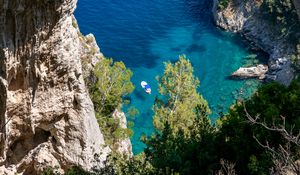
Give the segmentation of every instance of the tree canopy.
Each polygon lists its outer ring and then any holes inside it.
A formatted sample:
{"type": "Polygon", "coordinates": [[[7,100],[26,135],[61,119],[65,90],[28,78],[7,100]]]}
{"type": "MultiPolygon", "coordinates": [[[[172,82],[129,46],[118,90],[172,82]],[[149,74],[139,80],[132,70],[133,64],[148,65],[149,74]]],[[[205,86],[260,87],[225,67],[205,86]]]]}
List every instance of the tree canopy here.
{"type": "Polygon", "coordinates": [[[168,124],[175,134],[180,130],[186,135],[190,135],[190,127],[192,127],[195,119],[199,113],[206,115],[210,113],[210,110],[206,101],[197,91],[199,84],[199,80],[193,74],[193,68],[189,60],[184,57],[186,56],[180,56],[178,61],[173,64],[170,62],[165,63],[165,68],[164,72],[162,76],[157,78],[159,83],[158,89],[161,96],[156,99],[155,103],[153,108],[155,113],[153,121],[155,128],[159,131],[163,131],[165,124],[168,124]]]}
{"type": "Polygon", "coordinates": [[[113,112],[117,109],[120,109],[123,102],[124,102],[123,97],[129,94],[133,91],[134,87],[130,80],[132,76],[132,72],[128,69],[126,67],[123,62],[115,62],[111,59],[107,59],[105,58],[98,62],[94,68],[94,72],[92,76],[89,88],[89,92],[94,105],[97,120],[102,132],[103,132],[106,143],[112,147],[113,143],[115,143],[117,139],[125,138],[129,136],[133,133],[131,129],[120,128],[119,121],[118,119],[112,117],[113,112]]]}

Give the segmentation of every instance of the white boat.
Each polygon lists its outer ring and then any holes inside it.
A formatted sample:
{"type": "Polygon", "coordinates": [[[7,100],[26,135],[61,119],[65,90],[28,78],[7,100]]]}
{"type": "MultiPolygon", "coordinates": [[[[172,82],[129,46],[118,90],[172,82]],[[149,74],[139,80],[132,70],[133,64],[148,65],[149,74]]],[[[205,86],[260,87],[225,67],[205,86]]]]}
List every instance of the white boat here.
{"type": "Polygon", "coordinates": [[[149,84],[145,81],[142,81],[141,84],[142,88],[144,89],[146,93],[151,94],[151,88],[149,84]]]}

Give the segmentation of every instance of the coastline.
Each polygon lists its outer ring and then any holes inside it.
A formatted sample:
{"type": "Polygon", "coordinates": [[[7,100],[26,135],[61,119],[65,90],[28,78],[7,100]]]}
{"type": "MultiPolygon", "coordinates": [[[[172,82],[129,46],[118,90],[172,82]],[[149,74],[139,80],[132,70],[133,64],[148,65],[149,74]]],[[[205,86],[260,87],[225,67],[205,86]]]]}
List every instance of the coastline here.
{"type": "Polygon", "coordinates": [[[277,27],[272,24],[261,17],[261,13],[260,8],[261,4],[257,3],[257,1],[251,0],[244,2],[240,0],[235,0],[234,3],[231,0],[226,8],[220,9],[218,6],[219,3],[218,0],[213,0],[213,15],[216,25],[227,31],[238,33],[243,37],[247,39],[251,44],[263,51],[269,54],[268,65],[269,69],[266,75],[266,81],[277,81],[287,86],[292,81],[295,76],[295,71],[292,66],[291,60],[288,58],[295,53],[295,45],[289,42],[287,37],[279,35],[277,27]]]}

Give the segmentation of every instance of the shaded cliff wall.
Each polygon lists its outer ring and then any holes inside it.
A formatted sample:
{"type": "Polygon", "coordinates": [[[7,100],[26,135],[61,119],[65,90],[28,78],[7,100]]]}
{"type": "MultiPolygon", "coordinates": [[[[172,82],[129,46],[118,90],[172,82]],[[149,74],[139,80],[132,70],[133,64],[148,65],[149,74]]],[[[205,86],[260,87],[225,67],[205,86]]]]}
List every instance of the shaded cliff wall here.
{"type": "MultiPolygon", "coordinates": [[[[280,82],[284,84],[289,84],[294,76],[294,71],[292,67],[291,62],[289,59],[290,55],[295,54],[295,43],[291,42],[294,38],[300,37],[300,28],[297,35],[297,33],[292,36],[289,34],[291,30],[295,30],[297,24],[298,26],[300,19],[292,24],[288,26],[283,26],[271,19],[263,5],[263,0],[229,0],[227,7],[220,8],[218,0],[214,0],[214,5],[213,12],[215,21],[217,25],[229,31],[241,33],[244,37],[248,39],[252,44],[266,52],[270,54],[269,65],[269,69],[267,77],[267,80],[275,80],[280,82]]],[[[290,18],[285,20],[291,20],[290,18]]]]}
{"type": "Polygon", "coordinates": [[[96,120],[93,109],[93,105],[89,97],[83,80],[81,63],[80,42],[76,28],[72,24],[72,14],[76,6],[76,0],[34,0],[30,1],[22,0],[0,0],[0,7],[0,120],[1,128],[0,161],[0,174],[12,174],[16,173],[38,174],[48,166],[57,166],[60,171],[74,165],[78,165],[88,169],[94,166],[102,166],[110,149],[104,146],[104,141],[96,120]]]}

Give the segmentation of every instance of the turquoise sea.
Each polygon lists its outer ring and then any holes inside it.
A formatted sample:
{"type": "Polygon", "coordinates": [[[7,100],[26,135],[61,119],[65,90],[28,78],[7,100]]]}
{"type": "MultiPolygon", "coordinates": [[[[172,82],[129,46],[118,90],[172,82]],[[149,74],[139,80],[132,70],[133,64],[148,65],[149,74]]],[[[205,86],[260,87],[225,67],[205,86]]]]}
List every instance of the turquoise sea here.
{"type": "Polygon", "coordinates": [[[211,12],[212,3],[211,0],[128,0],[124,1],[108,0],[79,0],[75,15],[78,21],[80,29],[83,34],[93,33],[97,40],[99,46],[106,57],[111,57],[115,60],[122,61],[133,71],[134,75],[131,79],[135,86],[135,90],[130,96],[131,101],[130,105],[136,106],[140,113],[134,120],[134,135],[131,139],[133,144],[133,151],[135,154],[143,151],[144,145],[140,140],[142,134],[150,135],[154,131],[152,123],[152,118],[153,114],[152,107],[157,91],[157,83],[155,77],[162,74],[164,68],[163,62],[168,61],[175,62],[180,54],[185,54],[191,61],[194,67],[195,75],[201,80],[199,91],[204,96],[213,112],[210,117],[213,123],[218,118],[220,112],[226,112],[229,106],[235,102],[238,98],[247,97],[254,91],[259,83],[255,80],[239,81],[228,78],[231,73],[248,61],[247,57],[252,54],[249,50],[248,45],[242,38],[236,35],[225,32],[219,29],[214,25],[211,12]],[[140,85],[143,80],[147,81],[152,86],[152,93],[150,96],[144,92],[140,85]]]}

